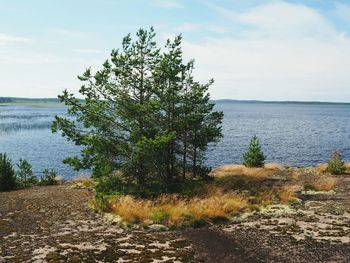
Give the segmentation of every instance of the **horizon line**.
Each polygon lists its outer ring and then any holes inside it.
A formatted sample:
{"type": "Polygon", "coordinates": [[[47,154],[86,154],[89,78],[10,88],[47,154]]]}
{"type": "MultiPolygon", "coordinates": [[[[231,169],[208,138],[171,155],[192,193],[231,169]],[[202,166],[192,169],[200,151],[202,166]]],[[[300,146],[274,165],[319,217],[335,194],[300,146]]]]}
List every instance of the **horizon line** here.
{"type": "MultiPolygon", "coordinates": [[[[222,98],[218,99],[210,99],[210,101],[231,102],[240,102],[245,103],[243,102],[260,103],[313,103],[334,104],[350,104],[350,101],[346,102],[347,101],[329,101],[309,100],[282,100],[278,99],[274,100],[256,99],[239,99],[225,98],[222,98]]],[[[56,97],[26,97],[6,96],[0,96],[0,98],[5,98],[14,99],[21,100],[19,99],[28,100],[60,100],[56,97]]],[[[84,98],[77,98],[82,100],[84,98]]]]}

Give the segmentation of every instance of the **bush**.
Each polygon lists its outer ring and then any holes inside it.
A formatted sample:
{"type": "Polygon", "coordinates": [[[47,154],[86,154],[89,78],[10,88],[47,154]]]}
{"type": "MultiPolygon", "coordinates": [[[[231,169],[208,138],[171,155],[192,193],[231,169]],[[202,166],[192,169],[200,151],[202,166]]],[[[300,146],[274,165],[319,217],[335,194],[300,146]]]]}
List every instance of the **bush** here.
{"type": "Polygon", "coordinates": [[[44,171],[43,169],[43,176],[41,176],[39,184],[42,185],[46,186],[49,185],[56,185],[58,183],[56,179],[57,175],[57,174],[52,168],[51,171],[49,169],[45,169],[44,171]]]}
{"type": "Polygon", "coordinates": [[[0,191],[6,191],[14,189],[16,186],[16,180],[15,173],[12,162],[11,161],[7,156],[6,154],[1,154],[0,152],[0,191]]]}
{"type": "Polygon", "coordinates": [[[345,163],[342,160],[341,155],[339,151],[336,150],[332,152],[330,160],[328,161],[327,172],[328,172],[334,175],[339,175],[345,173],[346,169],[345,163]]]}
{"type": "Polygon", "coordinates": [[[243,165],[245,165],[247,167],[262,167],[264,166],[264,162],[266,158],[263,153],[261,149],[260,142],[257,136],[255,136],[257,135],[253,136],[249,144],[249,147],[247,152],[243,154],[243,161],[244,159],[243,165]]]}
{"type": "Polygon", "coordinates": [[[35,177],[33,173],[31,164],[27,161],[23,159],[20,159],[18,164],[17,165],[18,169],[20,169],[16,171],[17,182],[20,187],[28,187],[34,185],[38,183],[38,179],[35,177]]]}

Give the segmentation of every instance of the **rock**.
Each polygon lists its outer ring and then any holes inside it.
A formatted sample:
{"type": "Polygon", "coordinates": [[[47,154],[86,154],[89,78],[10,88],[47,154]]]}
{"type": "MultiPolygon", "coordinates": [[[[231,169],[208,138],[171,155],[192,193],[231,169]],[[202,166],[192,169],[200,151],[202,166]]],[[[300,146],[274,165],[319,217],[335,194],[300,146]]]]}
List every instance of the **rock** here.
{"type": "Polygon", "coordinates": [[[304,195],[334,195],[337,193],[333,190],[329,191],[315,191],[309,190],[307,191],[302,191],[301,194],[304,195]]]}
{"type": "Polygon", "coordinates": [[[111,213],[105,213],[104,216],[104,221],[109,224],[114,225],[120,225],[123,221],[121,217],[117,215],[115,215],[111,213]]]}
{"type": "Polygon", "coordinates": [[[249,217],[255,214],[255,211],[251,212],[247,212],[242,214],[238,216],[236,216],[231,219],[231,223],[236,224],[242,223],[246,221],[249,217]]]}
{"type": "Polygon", "coordinates": [[[149,226],[148,225],[148,230],[151,232],[161,232],[170,230],[167,228],[169,227],[164,226],[166,225],[157,224],[153,224],[149,226]]]}
{"type": "Polygon", "coordinates": [[[86,187],[80,182],[70,185],[70,188],[75,189],[85,189],[86,187]]]}
{"type": "Polygon", "coordinates": [[[64,181],[64,177],[62,176],[56,176],[55,179],[58,183],[63,183],[64,181]]]}

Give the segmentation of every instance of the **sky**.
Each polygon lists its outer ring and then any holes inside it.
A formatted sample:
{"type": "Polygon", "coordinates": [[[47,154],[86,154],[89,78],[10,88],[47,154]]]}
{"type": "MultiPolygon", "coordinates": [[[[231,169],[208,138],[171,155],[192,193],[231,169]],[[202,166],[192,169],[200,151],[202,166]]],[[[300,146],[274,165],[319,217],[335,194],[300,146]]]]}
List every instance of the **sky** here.
{"type": "Polygon", "coordinates": [[[185,60],[195,58],[195,75],[197,80],[205,82],[214,77],[215,82],[210,91],[212,99],[238,99],[320,101],[350,102],[350,1],[312,0],[266,0],[216,0],[127,0],[0,0],[0,96],[33,97],[55,97],[65,89],[77,94],[81,84],[76,77],[89,67],[97,71],[109,56],[112,49],[121,47],[122,38],[129,33],[133,34],[140,28],[155,27],[159,45],[164,45],[166,39],[182,33],[185,60]]]}

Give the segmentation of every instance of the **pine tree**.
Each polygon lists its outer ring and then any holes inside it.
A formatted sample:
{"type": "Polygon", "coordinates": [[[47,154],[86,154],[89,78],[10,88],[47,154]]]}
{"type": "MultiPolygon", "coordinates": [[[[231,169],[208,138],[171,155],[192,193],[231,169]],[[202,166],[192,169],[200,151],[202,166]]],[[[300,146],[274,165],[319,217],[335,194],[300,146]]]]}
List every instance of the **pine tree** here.
{"type": "Polygon", "coordinates": [[[257,135],[253,136],[249,144],[249,147],[247,152],[243,154],[243,158],[244,160],[243,165],[247,166],[248,167],[262,167],[264,166],[264,162],[266,158],[263,153],[261,149],[260,142],[257,136],[255,136],[257,135]]]}
{"type": "Polygon", "coordinates": [[[23,187],[27,187],[33,185],[38,181],[36,177],[35,177],[33,173],[31,164],[26,160],[22,159],[20,159],[18,165],[17,163],[18,171],[16,171],[16,175],[19,186],[23,187]]]}
{"type": "Polygon", "coordinates": [[[12,162],[11,161],[7,156],[8,155],[0,153],[0,191],[6,191],[14,189],[16,186],[16,182],[15,173],[12,162]]]}
{"type": "Polygon", "coordinates": [[[148,162],[147,156],[149,152],[148,146],[153,140],[160,141],[156,136],[156,121],[154,112],[157,108],[158,103],[153,97],[153,80],[152,73],[156,64],[159,60],[159,51],[154,40],[155,36],[153,28],[148,31],[141,29],[137,32],[137,40],[133,42],[129,34],[124,38],[122,44],[122,50],[112,50],[111,59],[103,64],[102,70],[98,71],[93,75],[88,68],[79,79],[86,83],[81,87],[80,92],[84,97],[84,101],[80,101],[66,90],[59,98],[69,106],[69,113],[74,116],[75,120],[57,116],[52,126],[53,133],[62,130],[62,135],[73,141],[78,145],[84,145],[81,156],[68,158],[64,161],[77,169],[92,168],[95,178],[111,174],[115,170],[122,169],[128,175],[130,180],[136,179],[139,185],[144,185],[151,168],[152,162],[148,162]]]}
{"type": "Polygon", "coordinates": [[[331,153],[331,157],[329,161],[328,162],[327,171],[332,174],[334,175],[338,175],[342,174],[346,172],[346,167],[344,162],[342,159],[340,152],[337,150],[336,150],[331,153]]]}
{"type": "Polygon", "coordinates": [[[177,37],[172,41],[168,40],[163,52],[156,46],[154,29],[146,30],[141,29],[136,33],[137,38],[133,41],[130,35],[126,36],[123,41],[121,50],[112,50],[111,59],[103,63],[103,68],[94,74],[88,68],[79,79],[85,83],[79,91],[85,100],[80,100],[66,90],[58,97],[69,107],[68,112],[72,117],[66,118],[56,116],[52,128],[53,132],[61,131],[63,136],[79,145],[83,146],[81,156],[70,157],[64,160],[76,169],[92,169],[94,178],[108,177],[118,170],[122,171],[124,183],[137,185],[139,194],[145,193],[155,185],[163,191],[169,191],[172,183],[181,178],[189,169],[195,176],[197,170],[202,168],[206,148],[209,143],[217,141],[221,136],[221,124],[223,113],[213,111],[214,104],[210,103],[208,89],[212,82],[203,85],[193,80],[193,61],[184,63],[181,46],[182,36],[177,37]]]}

